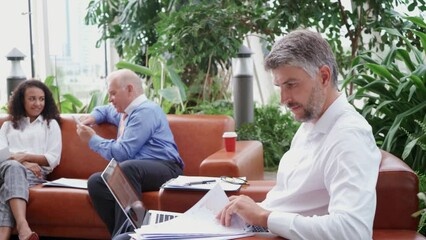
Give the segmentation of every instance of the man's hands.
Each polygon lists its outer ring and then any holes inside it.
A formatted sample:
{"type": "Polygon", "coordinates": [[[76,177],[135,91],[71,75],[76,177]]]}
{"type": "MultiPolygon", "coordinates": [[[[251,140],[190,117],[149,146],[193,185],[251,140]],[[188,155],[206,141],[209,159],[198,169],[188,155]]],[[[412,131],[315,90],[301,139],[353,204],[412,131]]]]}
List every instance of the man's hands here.
{"type": "Polygon", "coordinates": [[[79,119],[80,123],[84,125],[90,126],[96,123],[95,118],[93,116],[89,115],[83,115],[85,116],[81,116],[79,119]]]}
{"type": "Polygon", "coordinates": [[[95,124],[95,119],[94,117],[90,115],[85,115],[87,116],[81,116],[79,119],[79,120],[81,124],[77,124],[77,133],[82,141],[86,143],[88,143],[91,138],[96,132],[90,127],[88,126],[95,124]]]}
{"type": "Polygon", "coordinates": [[[86,143],[88,143],[92,136],[97,133],[90,127],[85,125],[77,125],[77,133],[82,141],[86,143]]]}
{"type": "Polygon", "coordinates": [[[267,220],[271,212],[266,210],[262,208],[255,202],[247,196],[243,195],[233,196],[229,197],[230,202],[226,205],[222,211],[217,215],[217,217],[222,225],[226,226],[230,226],[232,217],[235,213],[242,218],[246,222],[251,225],[256,225],[260,226],[267,227],[267,220]]]}

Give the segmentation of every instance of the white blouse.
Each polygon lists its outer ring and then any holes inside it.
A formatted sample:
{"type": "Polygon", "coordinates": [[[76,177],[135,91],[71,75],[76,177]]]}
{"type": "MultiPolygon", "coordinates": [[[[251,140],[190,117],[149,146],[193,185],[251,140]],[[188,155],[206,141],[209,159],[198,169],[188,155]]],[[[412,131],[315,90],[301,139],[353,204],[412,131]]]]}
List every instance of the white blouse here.
{"type": "Polygon", "coordinates": [[[44,155],[49,163],[49,166],[41,166],[49,174],[60,162],[61,151],[62,149],[61,130],[56,120],[50,120],[49,127],[44,119],[41,115],[31,123],[29,118],[22,118],[18,129],[13,128],[11,121],[5,121],[1,127],[0,132],[0,147],[9,146],[9,151],[12,153],[23,152],[33,154],[44,155]]]}

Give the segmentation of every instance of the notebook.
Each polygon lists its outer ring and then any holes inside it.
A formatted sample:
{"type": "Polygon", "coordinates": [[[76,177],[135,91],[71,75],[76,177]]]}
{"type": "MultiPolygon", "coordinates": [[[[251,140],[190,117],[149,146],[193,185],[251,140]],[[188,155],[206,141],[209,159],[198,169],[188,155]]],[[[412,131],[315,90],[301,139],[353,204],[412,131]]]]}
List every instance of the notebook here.
{"type": "Polygon", "coordinates": [[[170,220],[182,214],[180,213],[163,211],[153,210],[147,210],[140,200],[136,191],[129,181],[117,162],[113,158],[104,170],[101,175],[102,178],[126,216],[128,220],[133,226],[136,229],[143,225],[155,224],[170,220]]]}

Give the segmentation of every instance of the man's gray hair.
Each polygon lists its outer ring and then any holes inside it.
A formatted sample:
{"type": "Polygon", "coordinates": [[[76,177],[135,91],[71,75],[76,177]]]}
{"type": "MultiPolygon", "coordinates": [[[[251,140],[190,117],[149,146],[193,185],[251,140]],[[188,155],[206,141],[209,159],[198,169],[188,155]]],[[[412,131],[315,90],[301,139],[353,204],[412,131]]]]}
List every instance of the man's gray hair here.
{"type": "Polygon", "coordinates": [[[126,84],[130,84],[134,86],[135,90],[138,95],[143,93],[142,81],[140,77],[134,72],[130,70],[126,69],[121,69],[113,72],[109,74],[107,78],[107,82],[109,82],[114,79],[117,79],[121,87],[128,85],[126,84]]]}
{"type": "Polygon", "coordinates": [[[285,65],[288,65],[303,68],[313,79],[318,72],[321,66],[326,65],[330,68],[332,83],[337,89],[337,77],[338,73],[336,60],[330,47],[326,40],[318,33],[303,29],[304,30],[296,30],[276,41],[272,48],[272,49],[265,59],[265,70],[273,70],[285,65]]]}

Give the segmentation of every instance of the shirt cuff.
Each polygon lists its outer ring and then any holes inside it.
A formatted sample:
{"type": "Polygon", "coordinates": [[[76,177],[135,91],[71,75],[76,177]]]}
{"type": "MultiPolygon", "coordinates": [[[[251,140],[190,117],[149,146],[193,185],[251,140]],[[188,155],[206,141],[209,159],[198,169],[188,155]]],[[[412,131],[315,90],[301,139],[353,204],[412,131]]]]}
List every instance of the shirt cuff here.
{"type": "Polygon", "coordinates": [[[99,148],[101,143],[104,139],[98,135],[96,134],[95,134],[90,138],[89,143],[89,145],[90,149],[91,149],[96,152],[99,148]]]}
{"type": "Polygon", "coordinates": [[[92,111],[90,114],[95,120],[96,125],[98,122],[99,117],[100,119],[101,114],[100,113],[96,111],[92,111]]]}
{"type": "Polygon", "coordinates": [[[54,156],[50,154],[44,154],[45,157],[49,165],[49,168],[53,170],[59,163],[59,158],[54,156]]]}
{"type": "Polygon", "coordinates": [[[270,214],[267,221],[268,227],[268,228],[271,232],[280,236],[288,238],[292,236],[291,231],[294,220],[298,215],[299,214],[274,211],[270,213],[270,214]]]}

